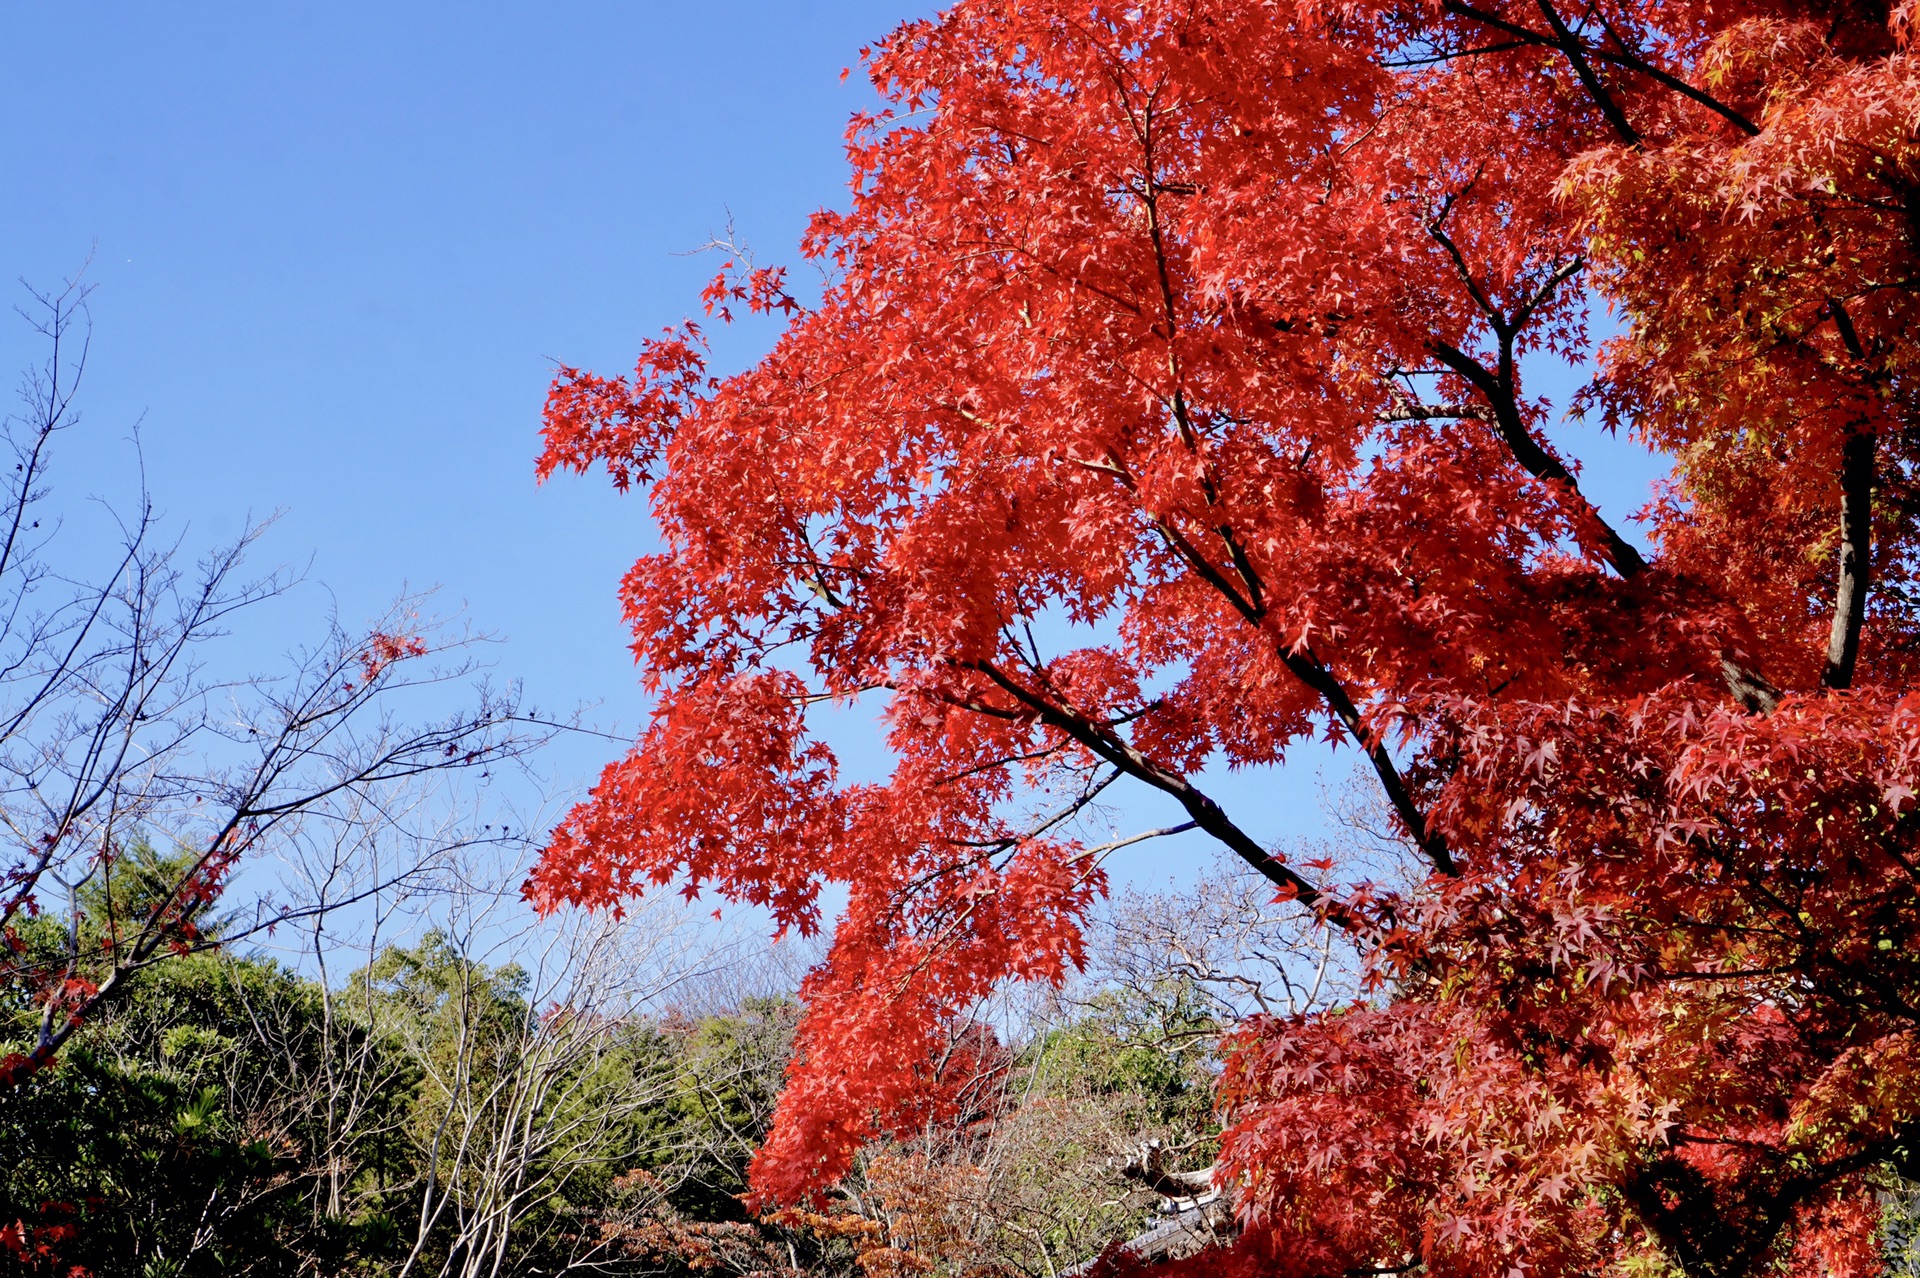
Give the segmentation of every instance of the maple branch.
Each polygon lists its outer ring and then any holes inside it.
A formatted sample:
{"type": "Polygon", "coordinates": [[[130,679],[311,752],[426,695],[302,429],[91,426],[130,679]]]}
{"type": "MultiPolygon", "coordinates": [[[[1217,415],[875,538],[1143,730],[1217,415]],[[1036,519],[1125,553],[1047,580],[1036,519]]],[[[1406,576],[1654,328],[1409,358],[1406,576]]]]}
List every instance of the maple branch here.
{"type": "MultiPolygon", "coordinates": [[[[1006,768],[1015,764],[1028,763],[1054,756],[1061,752],[1059,746],[1047,748],[989,759],[935,779],[931,784],[935,786],[950,785],[980,774],[1006,768]]],[[[960,840],[971,846],[998,846],[1006,840],[997,839],[984,842],[960,840]]]]}
{"type": "Polygon", "coordinates": [[[1410,402],[1402,402],[1392,409],[1376,415],[1376,420],[1382,423],[1445,420],[1488,420],[1490,416],[1488,410],[1481,406],[1456,404],[1426,405],[1410,402]]]}
{"type": "Polygon", "coordinates": [[[1633,51],[1603,13],[1597,13],[1601,25],[1616,45],[1617,52],[1597,48],[1587,51],[1595,58],[1645,75],[1663,86],[1720,115],[1749,136],[1757,136],[1761,130],[1741,113],[1713,96],[1649,62],[1633,51]]]}
{"type": "MultiPolygon", "coordinates": [[[[1428,346],[1447,366],[1473,385],[1488,400],[1493,419],[1516,461],[1534,477],[1556,484],[1605,536],[1607,558],[1622,580],[1631,580],[1647,569],[1645,558],[1618,533],[1581,491],[1573,474],[1533,438],[1519,412],[1510,347],[1503,338],[1500,372],[1488,371],[1478,360],[1436,338],[1428,346]]],[[[1723,654],[1719,663],[1723,683],[1735,700],[1750,711],[1767,715],[1776,708],[1783,693],[1760,673],[1723,654]]],[[[1435,409],[1433,416],[1452,415],[1435,409]]]]}
{"type": "MultiPolygon", "coordinates": [[[[1600,530],[1605,540],[1607,558],[1622,580],[1629,580],[1646,570],[1646,559],[1607,521],[1581,491],[1574,475],[1532,436],[1519,409],[1514,344],[1522,328],[1563,282],[1582,268],[1582,259],[1576,258],[1556,270],[1511,317],[1503,313],[1482,290],[1458,247],[1441,225],[1453,203],[1451,196],[1439,217],[1428,228],[1431,235],[1444,247],[1497,337],[1499,348],[1497,368],[1493,371],[1458,348],[1436,337],[1427,346],[1446,366],[1473,386],[1486,400],[1491,417],[1517,463],[1535,477],[1559,486],[1577,509],[1600,530]]],[[[1734,699],[1751,711],[1769,714],[1778,704],[1782,693],[1761,674],[1724,655],[1721,659],[1722,680],[1734,699]]],[[[1412,420],[1457,416],[1484,416],[1453,405],[1431,409],[1400,406],[1383,416],[1383,420],[1412,420]]],[[[1846,611],[1836,611],[1836,626],[1846,611]]],[[[1864,600],[1865,582],[1860,583],[1860,596],[1864,600]]],[[[1837,317],[1845,314],[1835,301],[1837,317]]],[[[1856,651],[1858,623],[1854,622],[1856,651]]]]}
{"type": "MultiPolygon", "coordinates": [[[[1200,461],[1202,488],[1210,510],[1219,507],[1219,493],[1206,458],[1201,455],[1198,439],[1181,385],[1182,375],[1177,346],[1178,314],[1166,244],[1158,211],[1157,194],[1161,187],[1156,176],[1150,126],[1140,136],[1145,149],[1147,226],[1153,250],[1167,328],[1167,357],[1172,393],[1169,406],[1186,448],[1200,461]]],[[[1246,599],[1240,610],[1263,613],[1265,608],[1261,589],[1249,559],[1228,523],[1222,521],[1213,529],[1229,550],[1234,567],[1246,589],[1246,599]]],[[[1190,560],[1198,558],[1189,546],[1185,551],[1190,560]]]]}
{"type": "MultiPolygon", "coordinates": [[[[1646,60],[1629,46],[1603,13],[1597,14],[1602,26],[1617,45],[1614,50],[1586,45],[1567,31],[1580,55],[1646,76],[1662,86],[1718,114],[1748,136],[1758,136],[1759,128],[1740,112],[1710,94],[1646,60]]],[[[1446,0],[1444,11],[1496,29],[1515,38],[1511,41],[1481,48],[1467,49],[1411,61],[1404,65],[1435,62],[1508,50],[1523,45],[1558,49],[1568,54],[1570,61],[1575,56],[1559,35],[1539,32],[1456,0],[1446,0]]],[[[1612,98],[1595,96],[1595,104],[1606,112],[1612,98]]],[[[1629,145],[1638,145],[1637,139],[1629,139],[1629,145]]],[[[1548,11],[1550,22],[1558,16],[1548,11]]],[[[1584,75],[1582,82],[1593,91],[1584,75]]]]}
{"type": "Polygon", "coordinates": [[[1553,33],[1549,36],[1474,8],[1458,0],[1445,0],[1444,11],[1499,29],[1531,43],[1557,49],[1565,56],[1596,106],[1621,140],[1630,147],[1640,147],[1642,139],[1625,116],[1624,112],[1599,79],[1588,58],[1589,51],[1583,42],[1567,27],[1550,0],[1537,0],[1538,7],[1553,33]]]}
{"type": "Polygon", "coordinates": [[[1426,56],[1384,60],[1381,65],[1393,69],[1400,69],[1438,64],[1456,59],[1510,51],[1520,48],[1535,47],[1539,42],[1534,40],[1515,39],[1479,47],[1453,50],[1426,56]]]}
{"type": "Polygon", "coordinates": [[[1511,316],[1503,312],[1480,287],[1461,250],[1441,225],[1445,212],[1428,227],[1430,235],[1446,250],[1474,300],[1488,319],[1498,342],[1497,369],[1491,370],[1456,347],[1436,337],[1427,346],[1448,368],[1470,383],[1486,400],[1492,419],[1516,461],[1537,479],[1561,486],[1577,510],[1599,528],[1604,536],[1608,560],[1622,579],[1630,578],[1646,568],[1644,558],[1600,513],[1582,493],[1572,472],[1533,437],[1519,409],[1515,344],[1520,332],[1556,290],[1584,268],[1584,259],[1576,257],[1557,268],[1511,316]]]}
{"type": "MultiPolygon", "coordinates": [[[[1323,699],[1328,708],[1366,754],[1392,806],[1411,837],[1436,870],[1451,876],[1459,872],[1442,835],[1431,831],[1384,742],[1368,728],[1360,710],[1334,674],[1309,651],[1284,645],[1275,638],[1274,647],[1281,661],[1294,676],[1323,699]]],[[[1155,526],[1197,574],[1228,600],[1255,629],[1270,635],[1264,624],[1267,612],[1263,602],[1242,594],[1177,528],[1155,519],[1155,526]]],[[[1236,562],[1243,574],[1252,574],[1253,568],[1242,551],[1236,562]]],[[[1257,580],[1249,579],[1249,586],[1258,591],[1257,580]]]]}
{"type": "Polygon", "coordinates": [[[1085,849],[1081,856],[1092,858],[1104,857],[1107,853],[1153,839],[1172,836],[1198,829],[1197,821],[1189,821],[1165,827],[1161,827],[1127,836],[1085,849]]]}
{"type": "Polygon", "coordinates": [[[1723,681],[1729,692],[1743,707],[1754,713],[1771,714],[1777,707],[1783,694],[1781,690],[1770,682],[1759,672],[1743,665],[1724,653],[1719,661],[1723,681]]]}
{"type": "MultiPolygon", "coordinates": [[[[1838,551],[1838,577],[1834,612],[1822,684],[1832,690],[1850,687],[1856,666],[1871,576],[1872,511],[1877,435],[1870,423],[1862,419],[1848,435],[1842,447],[1841,484],[1841,541],[1838,551]]],[[[1847,351],[1857,361],[1865,361],[1866,353],[1846,308],[1837,298],[1828,306],[1847,351]]]]}
{"type": "MultiPolygon", "coordinates": [[[[1292,674],[1319,696],[1368,757],[1390,803],[1416,845],[1438,872],[1451,876],[1459,872],[1443,837],[1430,829],[1383,740],[1369,730],[1358,707],[1332,672],[1309,653],[1280,643],[1275,636],[1275,651],[1292,674]]],[[[1212,528],[1226,547],[1235,572],[1246,589],[1236,589],[1223,573],[1167,520],[1154,519],[1154,523],[1195,572],[1222,594],[1258,632],[1268,633],[1264,623],[1268,613],[1264,591],[1254,565],[1229,522],[1223,519],[1212,528]]],[[[1201,462],[1202,489],[1210,509],[1219,507],[1219,494],[1189,415],[1185,399],[1176,386],[1170,406],[1185,445],[1201,462]]],[[[1170,333],[1169,364],[1177,383],[1179,368],[1171,339],[1176,313],[1163,242],[1150,207],[1150,228],[1155,253],[1161,264],[1160,276],[1170,333]]]]}
{"type": "Polygon", "coordinates": [[[1440,212],[1428,226],[1428,233],[1446,250],[1471,297],[1499,334],[1505,335],[1508,327],[1503,314],[1482,289],[1477,279],[1454,240],[1444,231],[1444,224],[1461,192],[1449,196],[1440,212]]]}
{"type": "MultiPolygon", "coordinates": [[[[1813,926],[1804,907],[1806,882],[1793,884],[1794,891],[1785,896],[1770,883],[1764,870],[1737,856],[1722,842],[1708,837],[1701,845],[1707,856],[1729,874],[1737,875],[1760,903],[1761,909],[1778,920],[1779,926],[1769,931],[1787,945],[1797,947],[1799,954],[1792,966],[1806,974],[1832,973],[1833,981],[1846,989],[1848,998],[1856,1002],[1869,1002],[1889,1015],[1911,1023],[1920,1022],[1920,1007],[1909,998],[1904,988],[1869,966],[1847,958],[1836,948],[1833,936],[1813,926]]],[[[1723,824],[1732,824],[1725,812],[1715,814],[1723,824]]]]}
{"type": "MultiPolygon", "coordinates": [[[[1004,835],[991,840],[953,840],[960,846],[1000,849],[1004,850],[1041,837],[1050,830],[1075,817],[1093,803],[1121,774],[1117,769],[1084,784],[1080,793],[1041,818],[1020,835],[1004,835]]],[[[950,873],[954,867],[929,874],[924,881],[928,882],[942,874],[950,873]]]]}
{"type": "Polygon", "coordinates": [[[1357,930],[1358,923],[1320,890],[1263,847],[1235,823],[1213,799],[1195,787],[1188,778],[1155,762],[1121,737],[1071,707],[1029,689],[988,660],[961,664],[979,673],[1032,712],[1043,723],[1073,739],[1118,770],[1173,797],[1186,810],[1194,825],[1221,842],[1261,875],[1306,906],[1325,910],[1328,917],[1347,930],[1357,930]]]}
{"type": "MultiPolygon", "coordinates": [[[[1318,695],[1366,754],[1391,804],[1411,837],[1436,870],[1449,876],[1458,872],[1444,839],[1430,829],[1385,744],[1369,731],[1357,706],[1332,672],[1309,653],[1275,642],[1276,653],[1292,674],[1318,695]]],[[[1247,589],[1243,592],[1171,522],[1153,517],[1152,526],[1195,573],[1222,595],[1257,630],[1266,635],[1267,610],[1257,571],[1229,525],[1223,523],[1213,529],[1227,545],[1236,570],[1247,589]]],[[[1131,491],[1136,491],[1131,477],[1122,467],[1078,462],[1086,468],[1111,475],[1131,491]]],[[[1203,482],[1210,504],[1218,499],[1209,476],[1203,482]]]]}
{"type": "Polygon", "coordinates": [[[1333,673],[1309,652],[1282,651],[1281,658],[1291,672],[1321,696],[1367,756],[1395,812],[1424,856],[1440,873],[1455,877],[1459,871],[1443,836],[1430,829],[1380,735],[1369,729],[1361,712],[1333,673]]]}
{"type": "Polygon", "coordinates": [[[1562,284],[1583,270],[1586,263],[1584,258],[1577,255],[1553,271],[1534,293],[1506,322],[1516,334],[1528,323],[1539,307],[1546,303],[1562,284]]]}
{"type": "MultiPolygon", "coordinates": [[[[1367,756],[1391,804],[1415,844],[1438,872],[1452,876],[1459,872],[1443,837],[1431,830],[1383,740],[1368,728],[1358,707],[1332,672],[1303,648],[1289,646],[1272,637],[1283,664],[1323,701],[1367,756]]],[[[1159,211],[1150,119],[1139,135],[1145,154],[1146,187],[1143,201],[1167,330],[1167,364],[1173,392],[1165,399],[1185,447],[1200,463],[1201,487],[1210,512],[1218,512],[1221,498],[1180,385],[1182,376],[1177,345],[1178,307],[1159,211]]],[[[1228,600],[1257,631],[1271,635],[1264,623],[1269,611],[1257,570],[1228,520],[1222,517],[1211,528],[1227,549],[1232,566],[1244,589],[1240,589],[1169,520],[1155,518],[1151,521],[1191,568],[1228,600]]],[[[1132,479],[1116,466],[1114,472],[1131,491],[1132,479]]],[[[1247,852],[1227,838],[1222,840],[1245,858],[1247,852]]],[[[1188,808],[1203,828],[1208,828],[1199,811],[1188,808]]],[[[1529,304],[1529,312],[1544,300],[1544,293],[1529,304]]],[[[1261,861],[1251,861],[1263,874],[1268,872],[1261,861]]],[[[1547,285],[1548,292],[1565,275],[1547,285]]]]}
{"type": "MultiPolygon", "coordinates": [[[[1522,43],[1537,47],[1553,47],[1555,43],[1551,37],[1520,24],[1507,21],[1494,14],[1474,8],[1458,0],[1446,0],[1442,7],[1444,12],[1471,20],[1507,33],[1522,43]]],[[[1465,50],[1454,56],[1466,56],[1479,51],[1465,50]]]]}
{"type": "Polygon", "coordinates": [[[1487,401],[1493,421],[1516,462],[1537,479],[1560,486],[1580,514],[1597,526],[1605,538],[1607,560],[1623,580],[1639,575],[1647,566],[1643,556],[1605,519],[1581,491],[1574,475],[1533,437],[1519,410],[1510,337],[1502,335],[1499,371],[1492,371],[1454,346],[1437,338],[1429,342],[1429,348],[1452,370],[1477,389],[1487,401]]]}

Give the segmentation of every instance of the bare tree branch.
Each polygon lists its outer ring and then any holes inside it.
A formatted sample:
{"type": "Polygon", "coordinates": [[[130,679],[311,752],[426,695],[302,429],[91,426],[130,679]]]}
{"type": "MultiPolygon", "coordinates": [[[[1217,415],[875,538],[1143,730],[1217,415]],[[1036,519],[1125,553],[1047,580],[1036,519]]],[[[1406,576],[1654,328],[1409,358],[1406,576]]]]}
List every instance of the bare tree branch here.
{"type": "MultiPolygon", "coordinates": [[[[32,321],[48,353],[22,385],[23,410],[4,423],[17,462],[13,481],[0,492],[0,845],[0,937],[9,942],[53,910],[65,916],[65,939],[55,960],[41,947],[0,947],[0,973],[38,999],[37,1034],[31,1050],[0,1060],[0,1089],[13,1087],[49,1064],[81,1025],[122,993],[132,975],[172,957],[221,945],[200,923],[250,862],[326,826],[353,828],[413,778],[516,759],[545,735],[517,719],[516,692],[477,685],[459,711],[446,712],[448,687],[477,680],[472,637],[420,615],[425,600],[410,597],[362,632],[331,623],[321,640],[277,673],[215,672],[212,664],[233,624],[295,584],[284,572],[244,577],[244,560],[264,529],[257,525],[193,564],[179,542],[158,541],[154,506],[142,482],[124,519],[106,510],[119,545],[92,571],[45,516],[51,441],[72,426],[88,348],[84,286],[72,280],[58,292],[34,293],[32,321]],[[114,910],[116,867],[129,848],[149,843],[171,854],[175,877],[133,918],[114,910]],[[400,698],[429,698],[444,708],[412,724],[399,717],[400,698]]],[[[256,893],[248,919],[229,940],[303,922],[309,915],[256,893]]]]}

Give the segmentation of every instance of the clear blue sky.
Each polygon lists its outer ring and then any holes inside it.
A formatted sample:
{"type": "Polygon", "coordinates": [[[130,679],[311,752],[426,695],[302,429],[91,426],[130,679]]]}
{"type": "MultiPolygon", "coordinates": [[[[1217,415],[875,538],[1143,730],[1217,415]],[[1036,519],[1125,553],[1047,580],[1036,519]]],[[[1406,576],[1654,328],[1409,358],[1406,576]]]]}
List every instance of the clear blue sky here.
{"type": "MultiPolygon", "coordinates": [[[[554,360],[625,369],[643,337],[696,309],[698,288],[718,263],[684,257],[732,214],[742,233],[783,254],[813,209],[841,196],[843,122],[871,91],[839,71],[908,11],[896,0],[831,4],[498,3],[150,4],[60,0],[6,6],[0,27],[9,56],[0,84],[0,279],[51,283],[93,255],[95,339],[86,437],[69,441],[55,479],[69,492],[118,487],[87,464],[140,418],[151,484],[165,510],[193,521],[196,544],[237,530],[249,513],[286,512],[264,556],[311,565],[350,622],[368,617],[405,585],[441,585],[444,599],[511,641],[493,656],[548,706],[604,699],[604,716],[632,726],[639,703],[613,596],[614,580],[645,543],[644,509],[592,480],[533,485],[539,407],[554,360]]],[[[8,378],[33,350],[23,325],[0,322],[0,369],[8,378]]]]}
{"type": "MultiPolygon", "coordinates": [[[[204,540],[234,532],[248,515],[285,511],[266,557],[311,564],[350,622],[369,616],[406,584],[442,586],[444,599],[508,640],[494,657],[545,706],[603,701],[598,717],[632,729],[641,707],[613,597],[615,579],[648,540],[643,506],[592,480],[532,484],[538,410],[554,360],[624,370],[642,338],[692,311],[715,262],[683,256],[732,218],[765,259],[787,259],[810,210],[843,198],[842,136],[846,115],[870,101],[863,77],[839,78],[860,48],[916,9],[902,0],[715,4],[616,3],[136,4],[118,0],[42,0],[0,12],[8,63],[0,82],[0,275],[49,284],[93,254],[95,340],[88,443],[69,446],[57,478],[70,489],[113,486],[87,468],[96,448],[141,418],[151,483],[163,506],[204,540]]],[[[1315,827],[1311,764],[1282,784],[1247,777],[1224,783],[1256,829],[1315,827]]],[[[1591,471],[1596,491],[1615,513],[1636,502],[1647,468],[1616,447],[1591,471]]],[[[0,325],[0,373],[21,365],[32,350],[19,325],[0,325]]],[[[610,745],[577,742],[562,756],[583,780],[610,745]]],[[[1145,849],[1121,871],[1159,877],[1145,849]]]]}

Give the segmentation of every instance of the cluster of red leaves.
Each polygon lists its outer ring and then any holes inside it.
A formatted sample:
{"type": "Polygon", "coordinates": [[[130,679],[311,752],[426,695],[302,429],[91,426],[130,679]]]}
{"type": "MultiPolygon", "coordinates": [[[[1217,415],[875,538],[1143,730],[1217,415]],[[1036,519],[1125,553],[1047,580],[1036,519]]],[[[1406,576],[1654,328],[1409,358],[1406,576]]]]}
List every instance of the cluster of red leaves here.
{"type": "Polygon", "coordinates": [[[372,683],[390,666],[397,662],[425,656],[428,650],[425,641],[416,635],[396,634],[374,631],[369,636],[365,646],[359,655],[363,684],[372,683]]]}
{"type": "Polygon", "coordinates": [[[702,292],[701,299],[707,314],[717,316],[724,322],[731,322],[733,315],[729,303],[736,302],[745,303],[750,314],[791,316],[802,310],[801,304],[785,289],[785,267],[760,268],[729,259],[702,292]]]}
{"type": "Polygon", "coordinates": [[[1307,1273],[1365,1268],[1386,1256],[1418,1257],[1434,1273],[1595,1272],[1619,1257],[1623,1239],[1662,1246],[1689,1271],[1742,1272],[1784,1246],[1803,1272],[1868,1272],[1875,1215],[1863,1173],[1911,1154],[1920,1107],[1920,1028],[1913,1011],[1920,918],[1913,899],[1920,856],[1920,695],[1792,700],[1761,718],[1672,687],[1620,707],[1456,707],[1463,776],[1439,814],[1459,846],[1483,850],[1472,870],[1414,899],[1376,904],[1395,924],[1374,956],[1398,996],[1373,1008],[1245,1029],[1220,1093],[1233,1124],[1224,1153],[1255,1231],[1307,1273]]]}
{"type": "Polygon", "coordinates": [[[964,1278],[994,1278],[1006,1271],[980,1260],[978,1243],[970,1227],[977,1223],[977,1212],[967,1210],[978,1198],[983,1172],[965,1164],[939,1164],[922,1153],[876,1155],[865,1167],[861,1194],[829,1205],[825,1211],[786,1207],[763,1216],[764,1223],[811,1234],[816,1240],[847,1244],[859,1269],[870,1278],[901,1278],[937,1271],[957,1274],[964,1278]]]}
{"type": "Polygon", "coordinates": [[[829,957],[808,979],[799,1057],[754,1183],[770,1197],[801,1196],[842,1174],[859,1144],[916,1112],[945,1023],[1001,979],[1059,979],[1103,882],[1035,793],[1078,808],[1113,774],[1160,791],[1287,892],[1330,906],[1198,788],[1203,764],[1273,765],[1310,732],[1359,745],[1435,878],[1405,899],[1365,891],[1333,909],[1370,947],[1379,996],[1364,1008],[1246,1031],[1221,1095],[1249,1233],[1229,1270],[1591,1273],[1651,1252],[1720,1278],[1774,1263],[1856,1273],[1870,1256],[1869,1170],[1920,1149],[1920,836],[1914,557],[1920,457],[1920,74],[1914,1],[1608,0],[1564,13],[1550,0],[1308,0],[1289,6],[1208,0],[966,0],[880,44],[869,67],[895,108],[853,126],[851,207],[817,215],[802,248],[831,275],[817,306],[798,310],[777,275],[716,284],[707,301],[793,312],[776,350],[740,375],[710,375],[697,328],[648,344],[631,379],[563,370],[549,399],[541,473],[597,466],[646,489],[664,544],[627,574],[621,596],[657,714],[639,743],[562,826],[528,890],[541,903],[607,904],[656,885],[709,886],[810,931],[830,883],[848,891],[829,957]],[[1640,550],[1582,493],[1524,373],[1552,357],[1598,358],[1587,405],[1675,458],[1640,550]],[[883,783],[845,784],[806,712],[879,691],[896,768],[883,783]],[[1834,641],[1839,547],[1870,543],[1857,660],[1834,641]],[[1596,349],[1586,317],[1604,299],[1625,333],[1596,349]]]}
{"type": "MultiPolygon", "coordinates": [[[[19,1219],[0,1225],[0,1256],[4,1256],[11,1271],[27,1274],[59,1275],[63,1278],[87,1278],[90,1272],[84,1267],[63,1262],[58,1254],[60,1246],[70,1241],[77,1233],[77,1222],[84,1213],[79,1205],[61,1200],[39,1203],[38,1221],[19,1219]]],[[[99,1204],[90,1200],[87,1207],[94,1208],[99,1204]]]]}
{"type": "Polygon", "coordinates": [[[796,1275],[788,1254],[778,1244],[778,1240],[754,1224],[734,1221],[713,1222],[684,1220],[666,1202],[660,1183],[651,1173],[635,1169],[616,1176],[611,1184],[616,1200],[634,1201],[630,1210],[612,1212],[591,1222],[590,1245],[605,1258],[645,1264],[656,1269],[684,1270],[696,1274],[744,1274],[772,1278],[777,1275],[796,1275]]]}

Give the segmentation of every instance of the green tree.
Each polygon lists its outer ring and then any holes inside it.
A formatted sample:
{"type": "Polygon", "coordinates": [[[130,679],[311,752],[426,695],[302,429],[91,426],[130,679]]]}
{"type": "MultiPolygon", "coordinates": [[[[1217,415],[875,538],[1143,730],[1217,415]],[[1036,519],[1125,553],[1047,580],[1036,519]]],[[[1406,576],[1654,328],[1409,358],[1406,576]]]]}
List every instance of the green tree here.
{"type": "Polygon", "coordinates": [[[57,1068],[41,1072],[0,1099],[0,1217],[13,1226],[16,1261],[40,1259],[103,1274],[292,1274],[339,1262],[355,1250],[351,1228],[317,1218],[311,1198],[315,1118],[310,1096],[286,1083],[285,1062],[265,1061],[258,1029],[263,1020],[296,1031],[281,1047],[309,1058],[322,1047],[318,987],[266,961],[197,953],[144,974],[102,1018],[88,1024],[57,1068]]]}

